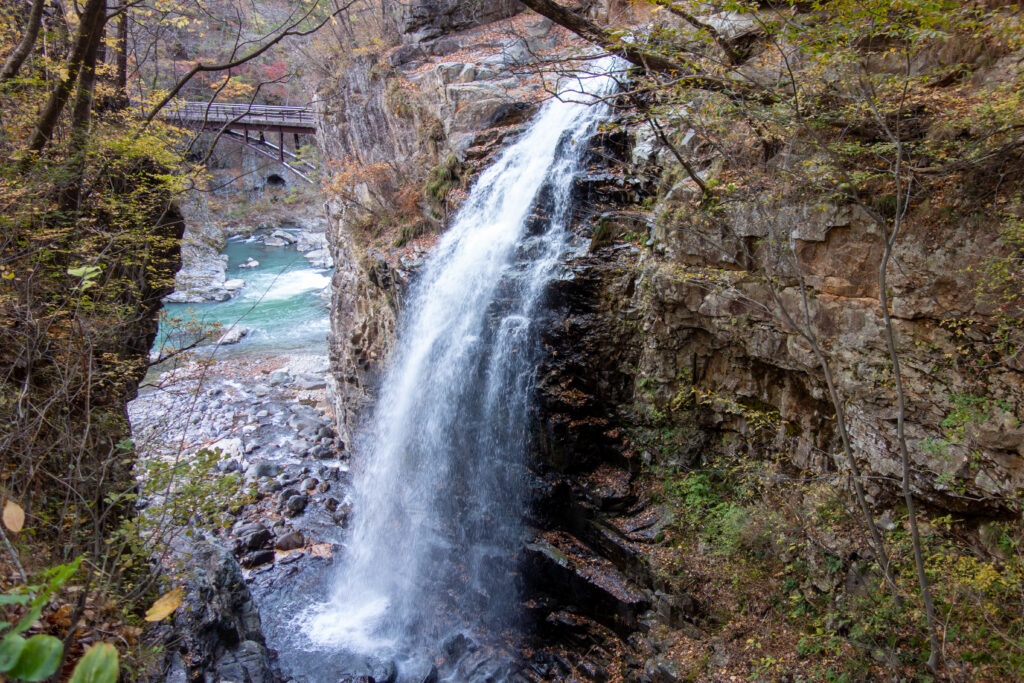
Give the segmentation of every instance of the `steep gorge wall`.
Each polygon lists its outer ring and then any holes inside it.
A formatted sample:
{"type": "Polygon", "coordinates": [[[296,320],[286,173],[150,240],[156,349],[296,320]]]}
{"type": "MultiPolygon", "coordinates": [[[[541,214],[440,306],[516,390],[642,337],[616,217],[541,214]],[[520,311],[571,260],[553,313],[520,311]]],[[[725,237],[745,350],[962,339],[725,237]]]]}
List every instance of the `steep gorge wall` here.
{"type": "MultiPolygon", "coordinates": [[[[759,658],[721,639],[722,631],[765,637],[763,625],[742,624],[747,610],[775,609],[757,601],[775,596],[769,581],[756,590],[740,585],[748,568],[760,565],[807,586],[804,595],[850,601],[851,572],[841,584],[823,568],[822,546],[846,573],[870,550],[829,535],[825,547],[798,536],[789,550],[752,560],[749,553],[726,554],[719,532],[679,521],[700,514],[700,503],[667,497],[664,490],[694,473],[744,469],[788,492],[800,507],[813,499],[814,480],[846,490],[850,480],[822,367],[806,340],[780,314],[781,306],[801,325],[806,292],[807,320],[835,376],[870,503],[888,530],[898,535],[903,512],[897,423],[898,407],[876,280],[883,246],[878,224],[862,205],[804,193],[784,196],[785,178],[708,220],[696,185],[647,127],[619,121],[624,140],[608,139],[600,154],[608,167],[581,180],[581,211],[591,208],[574,229],[590,247],[568,255],[564,276],[552,284],[538,392],[536,460],[541,477],[535,523],[539,533],[527,550],[530,586],[547,601],[537,629],[552,642],[587,642],[589,650],[574,661],[606,671],[613,666],[614,632],[625,638],[630,681],[680,681],[679,664],[702,680],[759,658]],[[771,286],[760,274],[773,271],[776,244],[791,245],[802,280],[782,270],[771,286]],[[679,642],[705,654],[680,657],[679,642]],[[805,481],[807,486],[783,489],[785,481],[805,481]],[[722,580],[740,582],[721,593],[722,580]]],[[[1019,518],[1024,472],[1024,367],[1012,346],[1000,353],[999,314],[984,295],[990,257],[1012,252],[997,221],[972,204],[969,196],[993,180],[982,175],[968,179],[947,204],[927,201],[908,214],[894,251],[888,292],[907,399],[905,422],[913,493],[931,517],[951,513],[956,534],[972,534],[992,521],[1019,518]]],[[[766,496],[741,528],[756,535],[758,523],[781,539],[787,533],[766,496]]],[[[722,166],[680,129],[674,139],[691,159],[706,159],[704,181],[718,177],[722,166]]],[[[976,76],[981,88],[998,86],[1000,65],[976,76]]]]}
{"type": "MultiPolygon", "coordinates": [[[[531,616],[548,643],[565,643],[596,671],[611,666],[618,639],[664,627],[686,631],[713,607],[693,598],[685,572],[670,577],[656,568],[671,515],[645,491],[645,472],[698,468],[721,454],[749,462],[776,462],[791,476],[834,475],[846,469],[821,366],[804,340],[772,311],[772,294],[753,273],[769,264],[760,244],[780,236],[793,245],[806,285],[809,321],[831,366],[847,413],[854,452],[869,478],[869,500],[882,510],[896,507],[901,465],[895,438],[896,404],[875,278],[882,247],[877,227],[861,207],[824,196],[763,196],[732,204],[716,225],[701,219],[697,188],[647,127],[617,120],[618,131],[599,140],[593,170],[578,183],[579,208],[565,271],[550,287],[536,414],[536,534],[525,552],[531,616]]],[[[386,216],[402,203],[400,187],[358,179],[358,201],[336,199],[330,203],[332,247],[339,267],[334,290],[331,349],[336,415],[347,440],[394,337],[403,289],[465,183],[532,109],[538,84],[508,73],[508,60],[524,54],[516,40],[499,40],[486,30],[406,43],[375,57],[360,57],[322,91],[322,145],[332,159],[401,168],[405,185],[416,187],[414,218],[426,226],[418,239],[398,240],[386,216]],[[439,169],[448,173],[440,202],[428,190],[439,169]]],[[[927,205],[910,216],[895,251],[890,281],[893,318],[908,392],[907,429],[915,494],[937,509],[983,518],[1018,514],[1024,459],[1024,369],[1015,355],[994,364],[981,359],[992,345],[993,311],[977,294],[984,260],[1009,248],[993,224],[965,205],[963,209],[927,205]]],[[[515,20],[528,52],[567,44],[547,23],[529,14],[515,20]]],[[[644,639],[631,640],[635,680],[665,680],[644,653],[644,639]]],[[[778,283],[779,301],[794,313],[802,310],[800,281],[784,277],[778,283]]],[[[551,676],[568,675],[555,658],[537,669],[551,676]]],[[[776,168],[803,160],[782,153],[764,165],[776,168]]],[[[700,170],[714,179],[722,165],[712,159],[700,170]]],[[[709,150],[680,145],[692,158],[708,158],[709,150]]]]}
{"type": "MultiPolygon", "coordinates": [[[[669,414],[680,402],[696,406],[677,427],[691,431],[688,444],[677,444],[677,465],[699,463],[712,442],[721,450],[765,459],[780,454],[794,469],[829,473],[845,467],[823,371],[809,344],[778,314],[783,306],[799,324],[804,319],[800,280],[789,275],[775,284],[777,302],[768,286],[753,273],[772,268],[762,244],[779,239],[791,244],[806,287],[808,319],[832,369],[845,407],[855,454],[871,478],[871,498],[890,502],[902,476],[896,432],[897,402],[878,293],[877,274],[884,246],[877,225],[862,207],[821,197],[748,201],[733,205],[718,223],[703,220],[693,198],[700,194],[663,147],[643,128],[632,130],[632,159],[622,158],[623,181],[649,178],[648,187],[620,206],[632,225],[607,227],[621,240],[630,230],[633,248],[603,247],[571,262],[575,277],[558,289],[566,319],[551,327],[548,344],[554,351],[542,372],[548,430],[557,422],[575,425],[548,439],[563,450],[576,442],[588,444],[572,457],[562,452],[559,462],[589,461],[591,449],[629,452],[629,445],[605,433],[614,427],[641,427],[650,409],[669,414]]],[[[1024,486],[1024,370],[1018,353],[993,354],[1000,317],[983,295],[987,259],[1010,250],[995,221],[973,209],[927,204],[909,214],[895,249],[889,282],[892,319],[907,391],[906,432],[911,453],[913,488],[920,497],[944,510],[980,515],[1019,513],[1018,495],[1024,486]]]]}

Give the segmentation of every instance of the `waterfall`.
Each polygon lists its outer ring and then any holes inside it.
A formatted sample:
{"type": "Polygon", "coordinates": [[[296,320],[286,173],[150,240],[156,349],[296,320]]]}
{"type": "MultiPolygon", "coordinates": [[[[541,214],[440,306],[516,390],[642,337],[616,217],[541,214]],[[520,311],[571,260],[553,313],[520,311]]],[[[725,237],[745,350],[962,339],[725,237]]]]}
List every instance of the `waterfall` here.
{"type": "Polygon", "coordinates": [[[314,640],[364,652],[391,651],[438,643],[455,632],[494,633],[514,624],[516,612],[516,555],[523,542],[523,515],[529,503],[526,469],[529,411],[539,334],[533,322],[545,288],[565,249],[574,180],[584,158],[588,142],[609,110],[598,98],[615,91],[612,57],[594,63],[597,74],[564,79],[559,88],[566,97],[548,100],[527,130],[477,180],[464,204],[410,290],[398,338],[370,425],[357,448],[352,527],[337,579],[334,601],[312,621],[309,633],[314,640]]]}

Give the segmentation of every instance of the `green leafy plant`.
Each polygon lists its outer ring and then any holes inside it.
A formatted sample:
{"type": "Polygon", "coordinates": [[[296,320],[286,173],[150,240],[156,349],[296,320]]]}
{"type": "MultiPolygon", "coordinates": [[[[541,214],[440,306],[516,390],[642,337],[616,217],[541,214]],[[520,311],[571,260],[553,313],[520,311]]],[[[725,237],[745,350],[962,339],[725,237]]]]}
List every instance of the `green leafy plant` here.
{"type": "Polygon", "coordinates": [[[55,674],[63,659],[63,644],[58,638],[45,634],[36,634],[26,638],[22,634],[29,630],[39,618],[43,609],[64,583],[75,574],[82,560],[78,559],[71,563],[54,568],[45,574],[45,583],[34,585],[27,585],[0,596],[0,607],[5,611],[12,607],[28,607],[16,622],[0,621],[0,673],[12,679],[29,682],[42,681],[55,674]]]}
{"type": "Polygon", "coordinates": [[[102,271],[101,266],[80,266],[82,267],[70,268],[67,271],[68,275],[75,277],[80,278],[80,282],[78,286],[81,291],[88,289],[96,284],[95,280],[102,271]]]}
{"type": "MultiPolygon", "coordinates": [[[[0,623],[0,677],[30,683],[47,680],[57,672],[65,658],[63,641],[52,635],[39,633],[26,637],[22,635],[33,628],[45,608],[67,582],[77,573],[82,561],[80,556],[72,562],[52,568],[43,573],[41,583],[24,585],[0,595],[0,614],[4,615],[0,623]],[[21,611],[15,621],[6,621],[8,609],[21,611]]],[[[93,645],[76,665],[71,678],[72,683],[116,683],[119,675],[117,648],[105,643],[98,643],[93,645]]],[[[24,512],[17,503],[8,500],[4,508],[3,525],[16,534],[23,529],[24,512]]],[[[162,619],[180,606],[181,590],[177,589],[153,607],[162,619]]],[[[12,551],[15,561],[18,556],[12,551]]]]}
{"type": "Polygon", "coordinates": [[[119,672],[119,665],[117,649],[108,643],[96,643],[88,649],[76,666],[70,679],[70,683],[117,683],[119,672]]]}

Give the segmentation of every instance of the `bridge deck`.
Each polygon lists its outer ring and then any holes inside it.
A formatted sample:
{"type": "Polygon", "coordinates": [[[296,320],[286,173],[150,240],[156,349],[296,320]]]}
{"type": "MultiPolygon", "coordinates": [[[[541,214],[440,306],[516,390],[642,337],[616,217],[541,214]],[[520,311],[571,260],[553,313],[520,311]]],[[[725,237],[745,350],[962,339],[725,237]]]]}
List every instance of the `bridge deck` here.
{"type": "Polygon", "coordinates": [[[214,103],[193,101],[179,103],[165,108],[161,113],[162,118],[181,126],[222,133],[221,139],[233,140],[277,162],[306,182],[313,182],[308,171],[316,171],[316,166],[308,160],[299,157],[299,136],[314,134],[316,130],[316,117],[313,109],[306,107],[259,105],[239,103],[214,103]],[[294,151],[286,150],[286,134],[295,134],[294,151]],[[268,139],[273,132],[278,135],[278,144],[274,144],[268,139]]]}
{"type": "Polygon", "coordinates": [[[316,117],[312,108],[288,106],[256,105],[229,103],[184,102],[164,109],[166,118],[189,126],[199,125],[205,128],[220,128],[227,124],[233,128],[246,128],[252,130],[278,131],[302,133],[313,133],[316,129],[316,117]]]}

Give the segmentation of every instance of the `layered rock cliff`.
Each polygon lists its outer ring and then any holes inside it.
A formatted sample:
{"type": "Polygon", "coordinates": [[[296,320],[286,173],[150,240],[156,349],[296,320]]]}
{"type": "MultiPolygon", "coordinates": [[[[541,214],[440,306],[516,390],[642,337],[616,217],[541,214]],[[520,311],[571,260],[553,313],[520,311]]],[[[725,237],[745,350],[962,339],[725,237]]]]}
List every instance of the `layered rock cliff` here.
{"type": "MultiPolygon", "coordinates": [[[[866,477],[868,500],[889,530],[898,527],[901,466],[896,431],[898,406],[876,279],[883,245],[872,208],[825,193],[785,193],[764,185],[707,219],[699,189],[668,144],[695,160],[704,183],[723,178],[723,160],[682,127],[661,140],[650,127],[624,116],[594,149],[591,172],[578,183],[573,247],[549,293],[535,420],[536,534],[523,553],[529,613],[543,643],[530,660],[537,676],[604,680],[619,670],[635,681],[726,674],[733,639],[753,627],[720,605],[722,575],[703,541],[682,539],[684,509],[663,488],[676,473],[744,466],[772,483],[807,480],[846,490],[850,482],[822,363],[807,339],[809,330],[831,372],[848,421],[851,447],[866,477]],[[685,638],[699,644],[690,675],[673,667],[685,638]],[[797,268],[775,270],[776,243],[790,244],[797,268]]],[[[341,164],[354,195],[330,203],[336,273],[331,348],[335,407],[341,431],[349,439],[394,336],[404,287],[473,173],[532,110],[543,87],[520,66],[538,54],[575,45],[535,14],[456,34],[465,24],[441,16],[410,21],[403,45],[378,55],[357,57],[322,92],[322,146],[341,164]]],[[[890,309],[907,392],[905,419],[913,495],[934,515],[957,513],[971,534],[986,520],[1019,516],[1024,458],[1024,367],[1002,335],[998,313],[983,295],[988,258],[1015,249],[971,201],[969,188],[910,211],[894,250],[889,286],[890,309]]],[[[849,600],[863,583],[859,562],[870,555],[863,542],[832,531],[824,542],[805,529],[806,539],[780,551],[758,547],[772,531],[757,531],[756,554],[781,575],[795,565],[808,566],[801,595],[849,600]]],[[[787,165],[808,162],[796,145],[775,151],[746,171],[782,185],[787,165]]],[[[977,69],[972,82],[981,91],[999,88],[1010,68],[1005,60],[977,69]]],[[[610,8],[591,3],[592,17],[606,16],[610,8]]],[[[938,121],[924,136],[944,134],[938,121]]],[[[709,499],[688,493],[687,505],[709,499]]],[[[1020,184],[1018,170],[1003,179],[1020,184]]]]}

